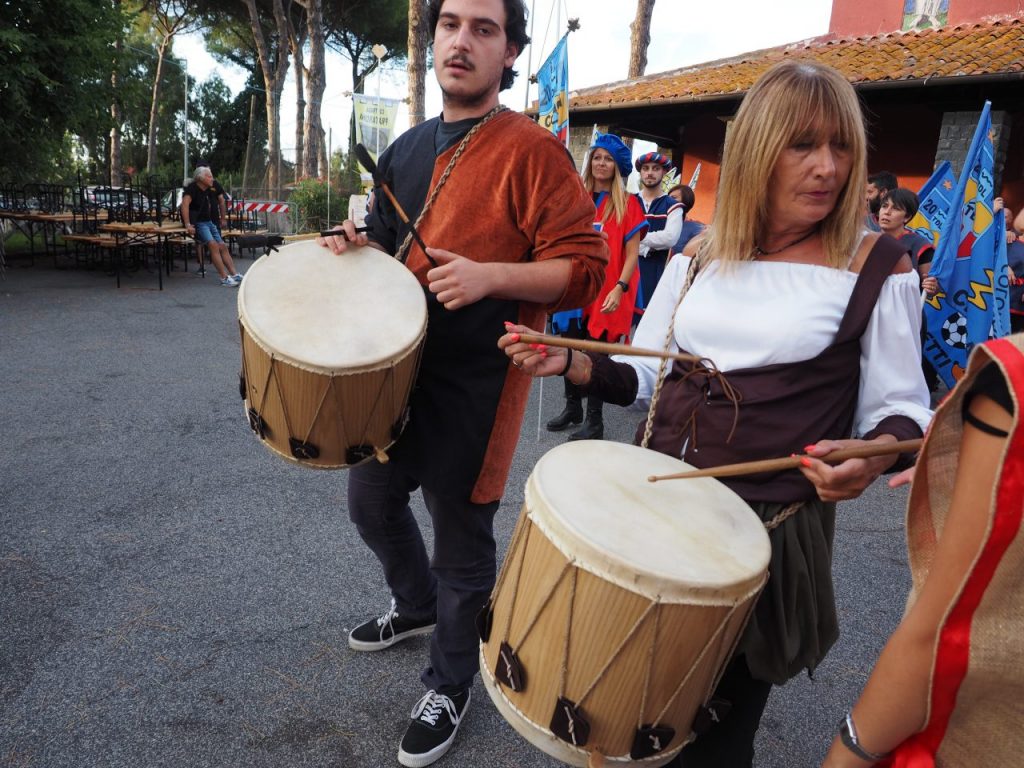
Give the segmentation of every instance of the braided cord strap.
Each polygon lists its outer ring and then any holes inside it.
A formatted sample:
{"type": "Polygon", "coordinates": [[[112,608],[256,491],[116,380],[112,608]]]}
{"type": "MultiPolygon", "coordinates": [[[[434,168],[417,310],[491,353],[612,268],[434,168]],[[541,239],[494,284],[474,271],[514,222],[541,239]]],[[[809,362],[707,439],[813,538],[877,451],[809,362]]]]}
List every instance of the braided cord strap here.
{"type": "MultiPolygon", "coordinates": [[[[414,223],[413,227],[418,229],[425,216],[436,200],[441,189],[448,179],[452,171],[474,135],[488,122],[494,117],[509,108],[499,104],[484,116],[477,124],[472,127],[462,139],[455,152],[431,193],[422,210],[414,223]]],[[[397,252],[396,256],[402,263],[406,262],[413,240],[412,229],[410,229],[397,252]]]]}
{"type": "MultiPolygon", "coordinates": [[[[668,370],[669,357],[663,356],[660,363],[658,375],[648,411],[641,447],[647,448],[652,434],[654,417],[661,392],[668,370]]],[[[674,335],[674,328],[676,316],[683,300],[690,288],[700,266],[699,258],[696,254],[691,260],[684,283],[681,289],[667,328],[663,349],[666,354],[670,350],[674,335]]]]}

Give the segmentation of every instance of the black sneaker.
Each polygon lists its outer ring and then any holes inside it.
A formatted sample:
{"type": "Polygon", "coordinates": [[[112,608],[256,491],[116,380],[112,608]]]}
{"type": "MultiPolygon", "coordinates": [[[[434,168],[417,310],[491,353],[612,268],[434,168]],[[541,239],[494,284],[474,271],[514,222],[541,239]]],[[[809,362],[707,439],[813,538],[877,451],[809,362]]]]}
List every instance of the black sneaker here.
{"type": "Polygon", "coordinates": [[[402,740],[398,754],[398,760],[400,764],[409,768],[419,768],[430,765],[444,755],[452,745],[462,719],[469,704],[471,691],[468,689],[457,694],[445,695],[430,690],[418,701],[411,713],[412,720],[402,740]]]}
{"type": "Polygon", "coordinates": [[[392,645],[414,636],[428,634],[433,631],[437,620],[433,617],[422,620],[412,620],[401,617],[397,609],[395,600],[392,599],[390,608],[379,618],[370,620],[358,626],[349,633],[349,646],[355,651],[375,651],[385,649],[392,645]]]}

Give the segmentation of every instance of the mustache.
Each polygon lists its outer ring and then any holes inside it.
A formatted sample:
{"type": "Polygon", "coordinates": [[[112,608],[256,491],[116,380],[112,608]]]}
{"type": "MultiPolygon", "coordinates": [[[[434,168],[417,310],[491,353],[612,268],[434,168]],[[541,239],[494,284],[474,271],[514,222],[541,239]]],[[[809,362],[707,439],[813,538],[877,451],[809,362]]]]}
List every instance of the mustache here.
{"type": "Polygon", "coordinates": [[[474,68],[470,61],[465,56],[456,54],[444,60],[444,65],[449,66],[456,62],[468,69],[472,69],[474,68]]]}

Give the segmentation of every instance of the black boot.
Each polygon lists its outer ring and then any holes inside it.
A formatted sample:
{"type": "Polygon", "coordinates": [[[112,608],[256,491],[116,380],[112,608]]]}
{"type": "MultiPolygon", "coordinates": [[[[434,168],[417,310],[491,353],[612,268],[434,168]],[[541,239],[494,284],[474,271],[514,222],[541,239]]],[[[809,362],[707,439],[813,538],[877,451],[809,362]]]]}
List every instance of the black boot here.
{"type": "Polygon", "coordinates": [[[561,413],[546,423],[546,430],[554,432],[565,430],[570,426],[580,424],[583,420],[582,396],[577,386],[565,378],[564,382],[565,392],[565,406],[561,413]]]}
{"type": "Polygon", "coordinates": [[[569,436],[569,441],[582,440],[602,440],[604,432],[602,412],[603,404],[602,400],[593,395],[589,395],[587,403],[586,419],[581,429],[569,436]]]}

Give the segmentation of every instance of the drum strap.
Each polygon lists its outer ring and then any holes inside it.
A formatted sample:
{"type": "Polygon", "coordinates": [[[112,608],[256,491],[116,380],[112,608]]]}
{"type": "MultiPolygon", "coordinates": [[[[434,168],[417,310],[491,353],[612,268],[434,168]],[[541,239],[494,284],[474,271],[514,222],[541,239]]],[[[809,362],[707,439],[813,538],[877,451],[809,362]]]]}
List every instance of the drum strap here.
{"type": "MultiPolygon", "coordinates": [[[[689,290],[701,266],[700,253],[691,258],[684,283],[683,283],[669,322],[663,347],[666,353],[670,350],[674,337],[675,318],[682,302],[689,290]]],[[[647,449],[653,430],[654,417],[661,391],[669,369],[669,359],[666,355],[661,360],[655,387],[653,391],[646,421],[644,433],[640,446],[647,449]]]]}
{"type": "Polygon", "coordinates": [[[413,230],[418,231],[425,216],[432,206],[455,166],[468,145],[472,137],[488,122],[495,116],[509,108],[499,104],[489,112],[475,125],[468,131],[459,144],[455,152],[431,193],[419,215],[414,225],[407,234],[396,254],[396,258],[404,264],[408,257],[413,240],[413,230]]]}

